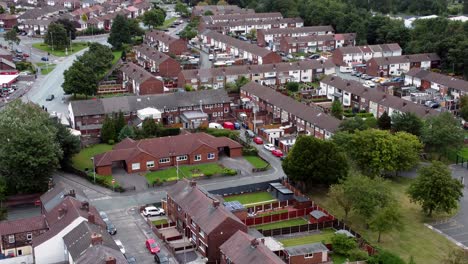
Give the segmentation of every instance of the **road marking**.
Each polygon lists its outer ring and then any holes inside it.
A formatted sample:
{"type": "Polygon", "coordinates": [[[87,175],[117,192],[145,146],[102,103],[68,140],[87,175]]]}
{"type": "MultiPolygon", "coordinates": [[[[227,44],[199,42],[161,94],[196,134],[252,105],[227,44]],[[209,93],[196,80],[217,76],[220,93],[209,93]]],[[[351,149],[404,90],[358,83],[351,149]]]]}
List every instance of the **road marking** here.
{"type": "Polygon", "coordinates": [[[109,196],[104,196],[106,197],[102,197],[91,199],[90,198],[91,203],[93,201],[108,200],[113,198],[109,196]]]}

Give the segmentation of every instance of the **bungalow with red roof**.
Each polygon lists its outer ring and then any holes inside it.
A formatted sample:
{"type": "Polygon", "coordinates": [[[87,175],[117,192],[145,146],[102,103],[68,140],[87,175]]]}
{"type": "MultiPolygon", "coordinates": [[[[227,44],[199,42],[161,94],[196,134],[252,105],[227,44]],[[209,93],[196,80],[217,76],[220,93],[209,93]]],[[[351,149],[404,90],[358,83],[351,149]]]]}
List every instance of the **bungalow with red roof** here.
{"type": "Polygon", "coordinates": [[[215,137],[205,133],[195,133],[175,136],[138,140],[126,139],[114,146],[114,149],[105,153],[94,156],[94,165],[97,173],[101,175],[111,175],[113,165],[120,165],[129,173],[152,171],[176,165],[195,164],[217,161],[221,153],[225,153],[231,157],[240,157],[242,154],[242,145],[235,141],[226,137],[215,137]]]}
{"type": "MultiPolygon", "coordinates": [[[[219,201],[212,197],[203,189],[196,185],[195,181],[189,182],[185,180],[178,182],[167,191],[167,215],[170,220],[176,224],[176,228],[185,236],[186,236],[199,253],[208,259],[208,263],[219,263],[222,254],[220,250],[221,246],[233,236],[237,231],[247,232],[247,226],[243,223],[232,213],[223,206],[219,201]]],[[[251,262],[238,262],[241,263],[253,263],[251,262]]]]}

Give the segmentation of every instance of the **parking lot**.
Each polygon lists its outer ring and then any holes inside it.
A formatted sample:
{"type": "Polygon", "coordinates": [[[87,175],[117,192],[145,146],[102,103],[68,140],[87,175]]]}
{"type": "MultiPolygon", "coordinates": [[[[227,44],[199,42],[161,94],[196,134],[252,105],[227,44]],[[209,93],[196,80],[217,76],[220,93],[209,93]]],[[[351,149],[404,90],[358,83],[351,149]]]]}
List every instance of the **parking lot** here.
{"type": "MultiPolygon", "coordinates": [[[[134,256],[138,264],[142,263],[144,264],[155,263],[154,257],[145,246],[145,241],[148,239],[155,239],[160,246],[161,242],[152,231],[146,223],[144,218],[139,212],[137,207],[133,207],[129,209],[122,209],[110,211],[106,211],[109,218],[116,227],[117,229],[117,234],[112,237],[116,240],[120,240],[125,248],[125,256],[134,256]]],[[[167,249],[163,246],[161,246],[161,252],[164,254],[169,255],[170,263],[178,263],[173,256],[170,255],[167,249]]]]}

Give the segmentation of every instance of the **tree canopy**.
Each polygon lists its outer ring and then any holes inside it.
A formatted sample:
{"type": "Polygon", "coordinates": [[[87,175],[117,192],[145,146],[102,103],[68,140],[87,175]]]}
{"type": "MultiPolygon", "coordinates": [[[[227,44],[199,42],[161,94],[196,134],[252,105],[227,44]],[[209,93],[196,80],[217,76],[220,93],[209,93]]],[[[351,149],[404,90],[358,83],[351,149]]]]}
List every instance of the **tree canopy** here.
{"type": "Polygon", "coordinates": [[[65,28],[63,24],[56,22],[52,22],[48,27],[46,35],[45,33],[44,43],[45,43],[53,48],[53,49],[64,50],[65,48],[70,46],[70,40],[69,35],[66,28],[65,28]]]}
{"type": "Polygon", "coordinates": [[[144,13],[143,16],[142,20],[144,24],[150,28],[154,28],[163,25],[163,24],[165,20],[165,14],[162,9],[157,8],[159,9],[152,9],[144,13]]]}
{"type": "Polygon", "coordinates": [[[390,130],[391,128],[391,121],[392,121],[390,117],[386,111],[378,118],[377,123],[378,128],[382,130],[390,130]]]}
{"type": "Polygon", "coordinates": [[[13,45],[13,43],[17,45],[19,44],[21,40],[18,36],[16,30],[12,29],[4,34],[4,39],[10,44],[8,45],[13,45]]]}
{"type": "Polygon", "coordinates": [[[344,154],[340,152],[334,142],[322,140],[311,136],[299,136],[296,141],[292,149],[284,160],[282,165],[285,172],[290,179],[302,182],[307,185],[312,184],[330,184],[335,183],[340,179],[346,177],[348,170],[348,165],[347,160],[344,154]]]}
{"type": "Polygon", "coordinates": [[[331,115],[340,120],[343,118],[343,108],[341,102],[337,100],[334,100],[331,107],[331,115]]]}
{"type": "Polygon", "coordinates": [[[114,49],[121,50],[124,44],[130,44],[131,42],[131,34],[127,19],[123,16],[121,15],[117,15],[114,20],[112,25],[110,34],[108,39],[108,43],[111,44],[114,49]]]}
{"type": "Polygon", "coordinates": [[[421,135],[423,126],[423,122],[416,114],[409,112],[405,112],[407,113],[399,113],[393,114],[391,118],[392,120],[392,130],[395,132],[404,131],[412,134],[419,137],[421,135]]]}
{"type": "Polygon", "coordinates": [[[76,38],[76,28],[74,24],[71,20],[63,18],[59,19],[56,22],[63,25],[64,28],[66,29],[67,33],[68,36],[71,37],[71,40],[75,40],[76,38]]]}

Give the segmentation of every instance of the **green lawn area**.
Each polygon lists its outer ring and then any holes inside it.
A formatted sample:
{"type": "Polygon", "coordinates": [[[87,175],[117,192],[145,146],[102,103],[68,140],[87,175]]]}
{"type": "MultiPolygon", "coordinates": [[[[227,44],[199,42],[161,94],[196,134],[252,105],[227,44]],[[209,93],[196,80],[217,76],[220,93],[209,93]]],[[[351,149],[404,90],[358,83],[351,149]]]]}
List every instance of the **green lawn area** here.
{"type": "Polygon", "coordinates": [[[159,225],[166,224],[168,223],[167,219],[162,219],[158,220],[152,221],[153,225],[159,225]]]}
{"type": "Polygon", "coordinates": [[[112,65],[115,65],[119,59],[120,59],[122,55],[122,51],[113,51],[114,59],[112,61],[112,65]]]}
{"type": "Polygon", "coordinates": [[[107,144],[97,144],[83,149],[76,155],[72,158],[72,163],[75,168],[81,170],[85,170],[83,169],[87,168],[92,170],[93,166],[91,159],[94,156],[108,151],[112,149],[112,146],[107,144]]]}
{"type": "Polygon", "coordinates": [[[51,63],[47,64],[46,62],[37,62],[39,63],[35,63],[40,69],[40,73],[44,75],[45,75],[51,72],[56,66],[56,64],[51,63]]]}
{"type": "Polygon", "coordinates": [[[244,205],[248,204],[257,203],[274,200],[276,199],[268,192],[264,191],[265,192],[258,192],[236,195],[224,197],[225,202],[234,201],[238,201],[242,204],[244,205]]]}
{"type": "Polygon", "coordinates": [[[172,25],[177,19],[177,17],[172,17],[172,18],[165,20],[162,26],[157,27],[157,29],[162,30],[166,29],[172,25]]]}
{"type": "MultiPolygon", "coordinates": [[[[456,246],[444,237],[424,226],[424,223],[430,223],[441,219],[445,219],[449,215],[437,215],[433,218],[429,219],[421,212],[421,206],[410,202],[406,192],[412,180],[404,178],[395,178],[391,184],[391,188],[397,197],[398,203],[401,207],[402,222],[404,223],[403,229],[398,231],[394,231],[382,235],[382,241],[377,244],[377,233],[366,229],[363,219],[353,213],[350,214],[347,225],[366,238],[372,244],[383,248],[401,256],[405,260],[409,260],[410,256],[413,256],[416,263],[436,264],[442,263],[442,258],[446,256],[449,249],[453,248],[456,246]]],[[[315,188],[310,190],[312,200],[319,204],[337,217],[342,218],[344,214],[337,206],[332,203],[326,194],[328,190],[315,188]]]]}
{"type": "MultiPolygon", "coordinates": [[[[196,165],[188,166],[179,166],[179,178],[188,178],[197,177],[205,175],[210,175],[219,174],[223,172],[223,168],[219,164],[215,163],[209,163],[205,164],[196,165]]],[[[148,182],[148,183],[152,184],[157,178],[168,181],[177,179],[177,174],[176,167],[172,167],[170,168],[156,171],[148,173],[145,176],[148,182]]]]}
{"type": "Polygon", "coordinates": [[[292,238],[285,239],[280,241],[285,247],[289,247],[293,246],[302,245],[321,242],[324,240],[325,244],[331,243],[331,239],[334,235],[335,230],[331,229],[325,229],[321,231],[320,232],[320,233],[304,236],[292,238]]]}
{"type": "Polygon", "coordinates": [[[291,219],[283,221],[272,223],[264,224],[255,226],[256,229],[268,230],[280,228],[295,226],[307,224],[309,222],[302,218],[294,218],[296,219],[291,219]]]}
{"type": "Polygon", "coordinates": [[[68,50],[68,55],[66,55],[65,49],[63,50],[58,50],[56,49],[52,50],[47,44],[43,43],[34,43],[32,46],[37,49],[47,52],[55,56],[62,57],[70,55],[84,49],[88,47],[86,42],[75,42],[73,43],[72,44],[72,51],[68,50]]]}
{"type": "Polygon", "coordinates": [[[272,215],[281,214],[289,211],[287,210],[289,209],[279,209],[281,210],[277,210],[264,213],[260,213],[261,216],[265,216],[272,215]]]}
{"type": "Polygon", "coordinates": [[[258,156],[244,156],[245,159],[250,163],[251,163],[254,168],[264,168],[269,164],[258,156]]]}

